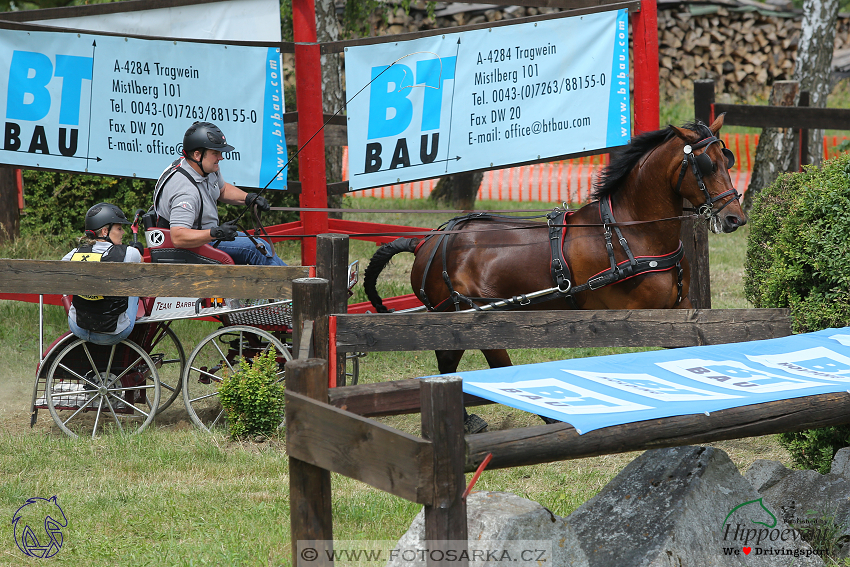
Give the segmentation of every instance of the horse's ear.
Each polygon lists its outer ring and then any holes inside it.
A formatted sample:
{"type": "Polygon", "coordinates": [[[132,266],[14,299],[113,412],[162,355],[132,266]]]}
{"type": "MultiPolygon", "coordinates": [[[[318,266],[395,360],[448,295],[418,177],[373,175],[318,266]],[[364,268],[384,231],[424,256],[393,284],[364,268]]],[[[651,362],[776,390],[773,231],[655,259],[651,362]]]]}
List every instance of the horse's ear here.
{"type": "Polygon", "coordinates": [[[725,113],[721,113],[709,127],[712,132],[714,136],[717,136],[724,123],[725,113]]]}
{"type": "Polygon", "coordinates": [[[687,143],[696,143],[699,139],[698,135],[694,132],[688,129],[684,129],[673,125],[669,126],[676,132],[677,136],[683,140],[687,143]]]}

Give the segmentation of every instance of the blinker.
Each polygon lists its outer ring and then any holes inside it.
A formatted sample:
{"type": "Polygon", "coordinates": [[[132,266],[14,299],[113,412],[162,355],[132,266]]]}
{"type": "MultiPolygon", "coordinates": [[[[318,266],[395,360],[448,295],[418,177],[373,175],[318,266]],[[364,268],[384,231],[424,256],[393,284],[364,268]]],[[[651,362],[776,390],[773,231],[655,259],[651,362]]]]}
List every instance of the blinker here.
{"type": "Polygon", "coordinates": [[[710,157],[705,152],[694,156],[697,165],[702,176],[707,176],[713,173],[714,169],[714,165],[710,157]]]}
{"type": "Polygon", "coordinates": [[[722,151],[726,159],[726,165],[727,169],[731,169],[735,163],[735,158],[733,152],[727,148],[723,148],[722,151]]]}

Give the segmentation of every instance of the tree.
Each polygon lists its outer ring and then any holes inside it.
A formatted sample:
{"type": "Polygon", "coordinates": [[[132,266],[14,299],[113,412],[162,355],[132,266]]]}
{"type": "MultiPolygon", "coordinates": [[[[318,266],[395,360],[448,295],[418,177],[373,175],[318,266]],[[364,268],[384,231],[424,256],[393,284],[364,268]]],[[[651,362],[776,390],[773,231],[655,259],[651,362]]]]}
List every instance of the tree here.
{"type": "MultiPolygon", "coordinates": [[[[803,0],[803,18],[794,71],[794,81],[800,86],[795,88],[792,96],[787,88],[784,95],[777,95],[776,88],[780,82],[774,85],[770,104],[796,105],[800,91],[808,91],[810,95],[810,106],[825,108],[830,88],[829,82],[839,4],[839,0],[803,0]]],[[[799,149],[792,129],[764,129],[760,139],[750,184],[744,198],[744,210],[749,211],[758,193],[776,179],[780,173],[792,171],[796,163],[796,156],[799,149]]],[[[807,144],[810,163],[819,165],[822,160],[822,143],[824,131],[810,129],[807,144]]]]}
{"type": "Polygon", "coordinates": [[[431,194],[431,199],[438,202],[442,202],[456,209],[473,210],[479,187],[483,178],[483,171],[459,173],[442,177],[434,189],[431,194]]]}
{"type": "MultiPolygon", "coordinates": [[[[836,28],[836,21],[839,9],[840,0],[803,0],[803,19],[798,47],[793,80],[799,81],[801,91],[809,91],[811,107],[825,108],[830,88],[830,75],[836,28]]],[[[810,163],[817,165],[821,163],[823,154],[822,143],[824,130],[809,130],[808,151],[810,163]]]]}

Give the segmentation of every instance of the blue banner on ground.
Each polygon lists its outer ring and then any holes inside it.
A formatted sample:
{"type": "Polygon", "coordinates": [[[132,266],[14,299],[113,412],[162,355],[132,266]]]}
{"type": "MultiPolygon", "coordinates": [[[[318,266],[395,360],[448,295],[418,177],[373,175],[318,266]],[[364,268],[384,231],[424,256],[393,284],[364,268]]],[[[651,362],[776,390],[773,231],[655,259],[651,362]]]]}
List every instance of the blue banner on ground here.
{"type": "Polygon", "coordinates": [[[462,377],[464,392],[530,412],[569,423],[581,434],[600,428],[660,418],[719,411],[725,409],[799,397],[850,390],[850,327],[768,340],[576,359],[486,370],[455,373],[462,377]]]}

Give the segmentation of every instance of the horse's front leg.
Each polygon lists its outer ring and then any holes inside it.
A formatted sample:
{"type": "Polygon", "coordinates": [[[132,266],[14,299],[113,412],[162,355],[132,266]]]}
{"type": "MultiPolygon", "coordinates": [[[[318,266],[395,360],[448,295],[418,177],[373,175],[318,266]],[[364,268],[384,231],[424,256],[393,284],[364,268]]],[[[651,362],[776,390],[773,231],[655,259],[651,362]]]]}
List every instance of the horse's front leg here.
{"type": "Polygon", "coordinates": [[[502,349],[497,350],[483,350],[481,351],[487,361],[490,368],[497,368],[511,366],[512,362],[506,350],[502,349]]]}
{"type": "Polygon", "coordinates": [[[460,361],[465,351],[461,350],[437,350],[435,353],[438,366],[438,370],[440,374],[450,374],[456,372],[460,361]]]}

